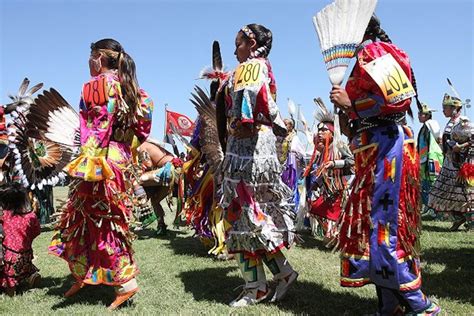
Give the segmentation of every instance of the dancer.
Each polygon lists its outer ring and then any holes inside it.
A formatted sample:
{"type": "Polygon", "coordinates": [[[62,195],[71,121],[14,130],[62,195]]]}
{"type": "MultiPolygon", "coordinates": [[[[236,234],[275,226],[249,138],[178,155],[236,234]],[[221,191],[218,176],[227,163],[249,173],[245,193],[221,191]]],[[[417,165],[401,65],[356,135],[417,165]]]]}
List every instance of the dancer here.
{"type": "MultiPolygon", "coordinates": [[[[281,146],[281,153],[279,153],[279,159],[283,169],[282,178],[283,182],[292,190],[293,194],[294,212],[298,214],[299,208],[300,194],[298,186],[298,182],[301,177],[304,170],[304,150],[300,140],[295,129],[295,124],[293,119],[284,119],[284,123],[287,130],[287,135],[281,140],[281,144],[276,146],[281,146]]],[[[278,137],[277,142],[278,144],[278,137]]]]}
{"type": "Polygon", "coordinates": [[[383,315],[391,315],[403,312],[407,314],[434,315],[440,312],[439,306],[429,300],[421,290],[421,278],[418,246],[420,229],[419,162],[411,128],[406,125],[405,113],[410,110],[411,98],[417,89],[406,53],[391,43],[390,39],[380,26],[379,19],[373,15],[366,30],[363,43],[357,53],[356,64],[348,81],[345,90],[339,86],[334,86],[330,94],[331,101],[352,119],[351,140],[351,148],[354,154],[356,172],[349,200],[339,220],[339,234],[335,240],[337,249],[341,249],[341,286],[358,287],[371,283],[375,284],[379,301],[379,313],[383,315]],[[395,78],[390,82],[398,87],[385,86],[381,80],[379,85],[373,77],[387,79],[384,70],[367,68],[374,65],[364,66],[376,59],[376,65],[388,64],[393,71],[389,75],[395,78]]]}
{"type": "Polygon", "coordinates": [[[246,282],[243,292],[229,305],[236,307],[255,304],[270,297],[271,292],[267,283],[263,267],[264,261],[274,275],[274,279],[278,282],[271,301],[282,300],[288,288],[299,277],[280,250],[291,245],[294,239],[292,205],[287,202],[291,199],[291,190],[281,181],[281,168],[276,152],[276,138],[273,131],[281,135],[286,132],[275,101],[276,85],[268,58],[272,45],[272,34],[270,30],[259,24],[250,24],[245,26],[237,33],[235,54],[240,64],[234,72],[224,89],[228,94],[228,110],[227,114],[230,124],[225,156],[222,164],[223,176],[223,198],[221,204],[224,210],[226,219],[232,226],[228,232],[226,243],[230,253],[236,253],[236,259],[246,282]]]}
{"type": "MultiPolygon", "coordinates": [[[[452,231],[456,231],[470,217],[474,207],[474,191],[469,181],[463,181],[462,177],[459,177],[461,168],[465,162],[466,164],[465,170],[472,162],[471,161],[473,138],[473,131],[469,130],[470,123],[468,118],[461,116],[462,102],[459,98],[445,94],[442,102],[443,108],[443,113],[449,120],[445,128],[443,135],[443,144],[444,159],[443,166],[439,175],[432,187],[430,193],[428,205],[438,213],[445,212],[454,216],[454,222],[451,228],[452,231]],[[460,139],[456,139],[455,130],[461,130],[467,127],[467,137],[461,141],[460,139]]],[[[472,168],[470,177],[472,177],[472,168]]]]}
{"type": "Polygon", "coordinates": [[[26,190],[18,183],[12,183],[3,185],[0,189],[0,210],[1,214],[0,218],[3,228],[3,240],[1,252],[3,260],[0,260],[0,286],[9,296],[13,296],[20,285],[25,284],[30,288],[38,286],[41,279],[39,271],[32,262],[33,256],[32,242],[40,233],[40,224],[38,219],[32,210],[30,201],[26,190]]]}
{"type": "Polygon", "coordinates": [[[321,100],[316,99],[321,110],[316,114],[316,118],[319,123],[313,140],[315,147],[309,163],[303,175],[306,179],[306,183],[308,192],[314,192],[315,198],[309,200],[311,207],[309,212],[311,216],[315,218],[317,222],[316,229],[312,223],[313,232],[321,231],[326,243],[336,235],[336,222],[340,215],[342,202],[347,199],[348,180],[345,177],[353,174],[354,157],[346,143],[340,150],[341,154],[340,159],[335,159],[333,142],[334,136],[334,115],[329,111],[325,107],[321,100]],[[321,227],[320,231],[317,227],[321,227]]]}
{"type": "Polygon", "coordinates": [[[65,293],[66,298],[72,296],[87,284],[94,285],[102,284],[114,286],[116,290],[116,298],[108,309],[114,309],[132,297],[139,289],[135,278],[138,273],[137,265],[133,257],[132,241],[134,237],[129,228],[129,223],[132,215],[131,194],[132,189],[131,176],[125,172],[131,161],[131,146],[134,135],[141,142],[145,141],[150,132],[153,103],[146,93],[140,89],[136,78],[134,61],[124,50],[120,43],[112,39],[103,39],[91,45],[91,55],[89,61],[90,73],[92,77],[83,87],[80,105],[80,132],[81,154],[67,166],[66,170],[74,180],[70,187],[68,204],[64,209],[49,249],[51,253],[60,257],[67,261],[72,274],[76,280],[72,287],[65,293]]]}
{"type": "Polygon", "coordinates": [[[440,128],[438,122],[432,118],[432,114],[435,110],[430,109],[427,104],[422,104],[422,106],[418,113],[418,118],[420,123],[423,124],[419,132],[417,142],[417,150],[420,157],[420,161],[421,193],[423,206],[422,215],[428,215],[432,217],[436,216],[433,210],[427,206],[428,202],[429,193],[434,182],[439,174],[443,161],[443,154],[439,145],[441,142],[440,128]]]}

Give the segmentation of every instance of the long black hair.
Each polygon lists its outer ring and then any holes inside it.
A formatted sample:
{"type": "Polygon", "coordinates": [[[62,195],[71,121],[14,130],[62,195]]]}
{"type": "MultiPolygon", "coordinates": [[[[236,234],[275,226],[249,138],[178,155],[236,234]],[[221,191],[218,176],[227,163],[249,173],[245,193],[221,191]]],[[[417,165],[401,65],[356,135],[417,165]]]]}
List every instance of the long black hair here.
{"type": "Polygon", "coordinates": [[[28,194],[27,190],[18,183],[14,182],[7,185],[3,185],[0,189],[0,208],[4,210],[10,210],[16,213],[25,213],[26,210],[30,209],[30,202],[28,198],[28,194]]]}
{"type": "Polygon", "coordinates": [[[121,44],[117,41],[113,39],[103,39],[91,44],[91,51],[98,51],[104,53],[107,59],[107,67],[110,69],[117,69],[122,91],[123,97],[128,106],[131,110],[133,116],[136,112],[141,99],[138,81],[136,75],[136,68],[134,60],[125,52],[121,44]]]}
{"type": "MultiPolygon", "coordinates": [[[[371,18],[365,32],[365,37],[368,37],[372,39],[376,38],[383,42],[392,43],[392,42],[387,33],[381,28],[380,21],[374,13],[371,18]]],[[[422,105],[418,97],[417,83],[416,81],[415,74],[412,67],[410,66],[411,73],[412,79],[412,84],[416,94],[415,97],[418,110],[422,110],[422,105]]],[[[413,113],[410,107],[407,112],[412,119],[413,117],[413,113]]]]}
{"type": "MultiPolygon", "coordinates": [[[[255,57],[262,57],[267,58],[271,50],[272,46],[272,33],[269,29],[262,25],[253,23],[246,26],[252,33],[257,44],[257,49],[255,52],[255,57]]],[[[242,31],[242,32],[247,39],[252,38],[246,32],[242,31]]]]}

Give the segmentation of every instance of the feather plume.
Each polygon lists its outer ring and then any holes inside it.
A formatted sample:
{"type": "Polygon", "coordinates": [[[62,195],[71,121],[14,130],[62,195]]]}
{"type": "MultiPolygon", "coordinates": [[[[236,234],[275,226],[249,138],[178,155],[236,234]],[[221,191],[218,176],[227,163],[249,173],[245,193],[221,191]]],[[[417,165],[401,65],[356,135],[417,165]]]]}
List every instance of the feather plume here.
{"type": "Polygon", "coordinates": [[[40,83],[34,86],[27,91],[30,82],[26,77],[22,82],[18,91],[18,94],[14,96],[9,94],[9,98],[14,102],[6,105],[6,113],[12,113],[12,117],[16,117],[18,112],[22,112],[27,111],[33,101],[33,94],[37,92],[38,90],[42,88],[43,84],[44,83],[40,83]]]}
{"type": "Polygon", "coordinates": [[[212,51],[212,55],[213,69],[222,71],[223,69],[223,64],[220,50],[220,46],[218,41],[214,41],[213,44],[212,51]]]}
{"type": "Polygon", "coordinates": [[[454,95],[461,100],[461,98],[459,94],[452,83],[448,77],[447,80],[447,81],[450,87],[453,92],[454,95]]]}
{"type": "Polygon", "coordinates": [[[26,117],[27,135],[34,138],[55,142],[66,146],[75,147],[79,146],[79,129],[80,125],[78,113],[68,103],[53,87],[50,91],[45,91],[37,97],[31,105],[29,112],[26,117]]]}
{"type": "Polygon", "coordinates": [[[203,90],[199,87],[195,85],[195,93],[192,93],[192,97],[190,100],[194,105],[199,115],[202,125],[200,138],[201,150],[212,171],[217,169],[222,161],[224,156],[219,140],[216,116],[216,109],[214,105],[203,90]]]}
{"type": "Polygon", "coordinates": [[[318,98],[314,98],[313,100],[318,109],[314,115],[315,119],[319,122],[329,122],[334,123],[334,114],[332,111],[328,110],[322,99],[319,96],[318,98]]]}

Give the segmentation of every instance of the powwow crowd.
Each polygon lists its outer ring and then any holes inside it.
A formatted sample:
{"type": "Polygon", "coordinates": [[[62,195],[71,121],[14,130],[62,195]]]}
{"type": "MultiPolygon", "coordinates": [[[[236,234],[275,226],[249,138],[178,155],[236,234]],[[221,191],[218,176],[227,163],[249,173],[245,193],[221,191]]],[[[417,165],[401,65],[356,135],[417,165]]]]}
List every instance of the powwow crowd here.
{"type": "MultiPolygon", "coordinates": [[[[37,287],[41,279],[38,268],[33,264],[32,242],[40,233],[38,200],[33,193],[67,181],[69,188],[68,200],[56,214],[55,230],[48,252],[66,261],[75,282],[64,295],[70,298],[86,286],[103,284],[114,287],[116,296],[109,309],[116,309],[139,291],[137,276],[139,271],[132,244],[136,231],[158,221],[158,234],[167,235],[162,200],[177,197],[176,222],[191,226],[202,240],[214,243],[210,254],[226,260],[235,260],[245,282],[241,293],[229,306],[241,307],[265,301],[281,301],[299,276],[282,251],[299,241],[299,231],[308,230],[324,239],[326,246],[341,251],[341,286],[358,287],[375,284],[379,315],[437,315],[442,308],[421,291],[420,246],[421,216],[454,221],[451,230],[472,229],[474,205],[474,123],[460,114],[465,103],[457,93],[444,95],[440,105],[448,122],[443,132],[431,115],[435,110],[419,100],[414,72],[407,54],[393,43],[372,11],[351,56],[357,60],[344,87],[335,82],[328,96],[336,111],[330,111],[321,98],[314,99],[318,109],[314,127],[303,126],[303,141],[298,137],[295,118],[283,119],[276,102],[277,87],[269,57],[272,47],[272,31],[260,24],[247,24],[235,36],[235,54],[238,64],[234,71],[224,72],[218,42],[213,44],[213,68],[202,71],[202,77],[211,80],[210,96],[197,86],[191,100],[199,114],[189,140],[172,127],[188,153],[181,156],[167,151],[160,142],[150,138],[153,104],[150,97],[138,84],[134,60],[116,39],[103,39],[92,43],[89,61],[90,77],[82,87],[78,114],[55,89],[46,90],[34,98],[41,85],[29,89],[26,79],[11,103],[0,107],[0,239],[0,289],[12,296],[19,287],[37,287]],[[412,100],[416,102],[421,129],[417,137],[408,124],[407,116],[412,116],[412,100]],[[263,265],[271,271],[276,286],[269,286],[263,265]]],[[[324,58],[330,71],[338,55],[324,58]]]]}

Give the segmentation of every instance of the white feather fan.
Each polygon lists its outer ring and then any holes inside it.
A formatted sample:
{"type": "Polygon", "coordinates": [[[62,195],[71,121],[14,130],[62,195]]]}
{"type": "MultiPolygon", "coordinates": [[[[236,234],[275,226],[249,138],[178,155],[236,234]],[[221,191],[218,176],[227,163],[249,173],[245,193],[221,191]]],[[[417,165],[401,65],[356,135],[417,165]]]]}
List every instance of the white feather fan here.
{"type": "MultiPolygon", "coordinates": [[[[332,85],[341,85],[351,59],[354,55],[357,48],[362,41],[365,31],[376,6],[377,0],[336,0],[319,11],[313,18],[313,23],[316,29],[320,43],[322,53],[329,77],[332,85]]],[[[338,154],[338,148],[342,147],[342,143],[339,120],[339,116],[335,110],[334,127],[334,153],[338,154]]]]}
{"type": "Polygon", "coordinates": [[[322,53],[328,72],[330,80],[333,85],[339,85],[341,84],[350,61],[359,45],[362,41],[365,31],[376,6],[377,0],[336,0],[324,8],[313,17],[313,23],[316,29],[320,43],[322,53]]]}

